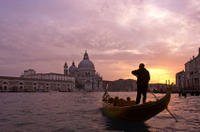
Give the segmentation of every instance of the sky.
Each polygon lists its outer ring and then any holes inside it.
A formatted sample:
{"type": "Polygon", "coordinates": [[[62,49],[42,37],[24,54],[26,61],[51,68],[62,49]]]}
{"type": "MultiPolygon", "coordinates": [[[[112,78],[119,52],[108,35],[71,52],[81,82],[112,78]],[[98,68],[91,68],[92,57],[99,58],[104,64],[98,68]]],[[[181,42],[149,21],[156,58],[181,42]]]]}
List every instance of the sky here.
{"type": "Polygon", "coordinates": [[[94,63],[96,71],[102,76],[104,80],[131,79],[137,79],[131,75],[131,71],[138,68],[139,63],[144,63],[146,68],[150,71],[151,77],[151,83],[165,83],[165,80],[175,81],[175,74],[184,69],[184,65],[193,56],[197,56],[200,45],[200,1],[198,0],[105,0],[0,0],[0,76],[18,76],[22,74],[24,70],[31,68],[41,73],[54,72],[59,73],[63,73],[63,68],[65,60],[70,67],[74,59],[76,67],[83,58],[83,55],[86,49],[93,64],[94,63]]]}

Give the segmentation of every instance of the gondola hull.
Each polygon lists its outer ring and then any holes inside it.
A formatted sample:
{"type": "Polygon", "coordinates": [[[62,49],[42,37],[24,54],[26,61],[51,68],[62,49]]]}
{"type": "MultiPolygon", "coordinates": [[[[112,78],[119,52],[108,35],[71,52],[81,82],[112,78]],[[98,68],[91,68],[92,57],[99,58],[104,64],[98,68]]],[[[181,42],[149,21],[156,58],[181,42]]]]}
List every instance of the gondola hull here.
{"type": "Polygon", "coordinates": [[[103,101],[103,112],[108,116],[112,118],[129,121],[136,122],[143,122],[151,118],[161,112],[165,109],[166,109],[170,101],[171,95],[171,88],[169,88],[165,96],[160,99],[159,99],[156,101],[152,101],[142,104],[127,106],[115,106],[111,103],[106,102],[108,101],[103,101]]]}

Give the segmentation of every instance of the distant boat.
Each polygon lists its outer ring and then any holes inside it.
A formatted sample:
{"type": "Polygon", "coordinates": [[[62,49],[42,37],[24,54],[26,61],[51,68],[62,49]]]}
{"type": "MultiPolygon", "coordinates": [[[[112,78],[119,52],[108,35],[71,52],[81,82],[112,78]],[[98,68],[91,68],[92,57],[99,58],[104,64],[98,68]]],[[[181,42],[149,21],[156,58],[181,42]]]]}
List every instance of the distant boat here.
{"type": "Polygon", "coordinates": [[[156,89],[153,89],[154,94],[155,93],[159,93],[160,92],[156,89]]]}
{"type": "MultiPolygon", "coordinates": [[[[149,119],[166,109],[170,101],[172,88],[171,86],[167,91],[166,95],[160,99],[156,100],[157,101],[152,101],[142,104],[133,104],[122,106],[116,106],[112,103],[107,103],[110,101],[106,101],[103,96],[103,111],[107,116],[112,118],[117,119],[134,122],[143,122],[149,119]]],[[[110,94],[106,94],[108,95],[107,97],[111,98],[109,95],[110,94]]]]}

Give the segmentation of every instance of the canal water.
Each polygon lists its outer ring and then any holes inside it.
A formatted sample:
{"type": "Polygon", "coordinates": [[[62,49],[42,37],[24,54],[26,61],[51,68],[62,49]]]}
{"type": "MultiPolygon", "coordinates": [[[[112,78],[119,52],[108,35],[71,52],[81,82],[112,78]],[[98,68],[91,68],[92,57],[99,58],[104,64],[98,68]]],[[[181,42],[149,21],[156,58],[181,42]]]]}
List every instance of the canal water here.
{"type": "MultiPolygon", "coordinates": [[[[103,114],[101,109],[102,107],[101,100],[103,93],[101,92],[73,92],[69,93],[55,92],[48,92],[46,93],[0,93],[0,132],[111,132],[120,131],[118,132],[131,131],[135,131],[140,132],[144,131],[156,132],[154,131],[168,132],[187,131],[196,132],[200,132],[200,96],[189,96],[186,98],[177,96],[179,94],[172,94],[171,102],[168,107],[171,112],[174,113],[178,120],[178,122],[175,121],[166,110],[154,117],[144,123],[139,123],[125,124],[113,121],[109,119],[103,114]]],[[[111,92],[110,94],[113,96],[125,97],[130,96],[131,98],[135,98],[136,94],[135,92],[111,92]]],[[[148,100],[155,100],[155,98],[148,92],[148,100]]],[[[163,94],[155,94],[159,97],[165,96],[163,94]]]]}

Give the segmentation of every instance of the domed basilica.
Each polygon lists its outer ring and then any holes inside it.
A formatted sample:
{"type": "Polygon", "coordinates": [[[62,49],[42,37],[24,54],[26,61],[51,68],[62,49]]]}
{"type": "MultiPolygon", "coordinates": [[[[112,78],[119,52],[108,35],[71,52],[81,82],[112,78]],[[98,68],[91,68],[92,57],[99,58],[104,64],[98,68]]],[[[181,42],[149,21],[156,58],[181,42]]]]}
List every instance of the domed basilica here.
{"type": "Polygon", "coordinates": [[[85,51],[83,58],[83,59],[78,65],[78,67],[77,68],[73,60],[71,67],[70,65],[69,70],[67,64],[65,61],[64,68],[64,74],[68,76],[75,77],[75,82],[76,88],[80,89],[78,90],[95,91],[102,91],[103,85],[102,77],[96,72],[95,67],[93,63],[89,58],[87,51],[85,51]]]}

